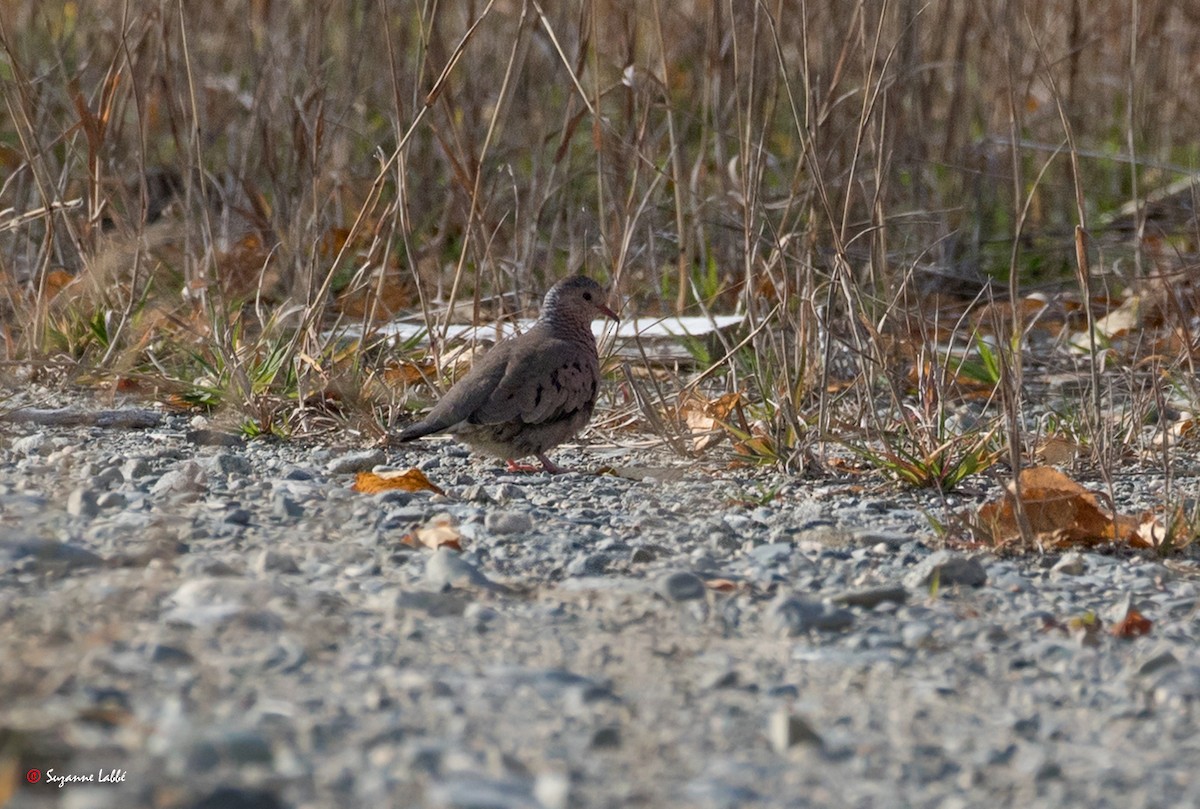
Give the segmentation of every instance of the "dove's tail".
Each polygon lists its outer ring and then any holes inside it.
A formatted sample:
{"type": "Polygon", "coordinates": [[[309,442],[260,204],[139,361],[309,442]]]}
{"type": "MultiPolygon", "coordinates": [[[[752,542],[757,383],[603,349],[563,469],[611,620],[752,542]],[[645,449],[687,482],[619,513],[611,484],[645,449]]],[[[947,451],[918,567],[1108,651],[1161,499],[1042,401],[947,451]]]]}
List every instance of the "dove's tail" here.
{"type": "Polygon", "coordinates": [[[443,427],[439,424],[428,420],[424,420],[411,425],[406,428],[392,438],[392,442],[403,443],[418,439],[440,431],[443,427]]]}

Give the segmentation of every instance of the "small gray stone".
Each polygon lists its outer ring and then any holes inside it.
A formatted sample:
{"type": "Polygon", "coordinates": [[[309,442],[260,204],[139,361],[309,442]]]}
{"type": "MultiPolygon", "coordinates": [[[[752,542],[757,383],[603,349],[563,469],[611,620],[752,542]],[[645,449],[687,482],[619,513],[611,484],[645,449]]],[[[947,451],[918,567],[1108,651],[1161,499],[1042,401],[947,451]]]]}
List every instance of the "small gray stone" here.
{"type": "Polygon", "coordinates": [[[986,583],[988,574],[978,559],[955,552],[943,550],[933,553],[915,566],[905,578],[905,586],[915,590],[926,590],[935,585],[940,588],[955,586],[965,586],[978,587],[986,583]]]}
{"type": "Polygon", "coordinates": [[[97,505],[102,509],[118,509],[123,508],[127,505],[128,500],[125,494],[121,492],[107,492],[98,498],[97,505]]]}
{"type": "Polygon", "coordinates": [[[498,778],[474,774],[469,772],[455,772],[449,780],[432,785],[428,791],[430,809],[539,809],[540,804],[532,793],[532,784],[525,778],[498,778]]]}
{"type": "Polygon", "coordinates": [[[485,528],[491,533],[500,535],[521,534],[530,532],[534,526],[531,516],[526,512],[506,511],[489,512],[485,518],[485,528]]]}
{"type": "Polygon", "coordinates": [[[1144,676],[1154,673],[1166,668],[1179,665],[1179,661],[1174,654],[1169,651],[1164,651],[1145,660],[1137,669],[1138,674],[1144,676]]]}
{"type": "Polygon", "coordinates": [[[100,511],[95,492],[86,488],[76,488],[69,495],[67,501],[67,511],[70,515],[89,519],[97,515],[100,511]]]}
{"type": "Polygon", "coordinates": [[[462,558],[459,553],[444,547],[433,552],[426,564],[425,581],[439,591],[449,588],[471,588],[494,589],[498,586],[473,565],[462,558]]]}
{"type": "Polygon", "coordinates": [[[658,584],[658,590],[667,600],[679,602],[691,600],[702,599],[706,596],[707,589],[703,579],[688,571],[672,571],[662,576],[658,584]]]}
{"type": "Polygon", "coordinates": [[[819,631],[830,632],[837,632],[849,629],[853,626],[855,619],[853,612],[843,608],[822,605],[824,608],[813,623],[813,628],[819,631]]]}
{"type": "Polygon", "coordinates": [[[1086,563],[1083,555],[1077,552],[1069,552],[1064,554],[1051,568],[1051,572],[1066,576],[1078,576],[1083,574],[1086,569],[1086,563]]]}
{"type": "Polygon", "coordinates": [[[772,748],[779,754],[801,745],[821,748],[824,744],[821,737],[806,720],[793,714],[785,707],[780,707],[768,719],[767,736],[772,748]]]}
{"type": "Polygon", "coordinates": [[[1176,665],[1163,667],[1154,682],[1152,693],[1153,699],[1158,708],[1169,710],[1195,705],[1200,699],[1200,666],[1190,665],[1186,666],[1176,665]]]}
{"type": "Polygon", "coordinates": [[[98,566],[104,562],[103,558],[91,551],[77,545],[39,538],[16,537],[10,536],[0,538],[0,562],[31,564],[39,571],[62,571],[98,566]]]}
{"type": "Polygon", "coordinates": [[[405,590],[397,595],[393,605],[396,616],[409,612],[419,613],[433,618],[459,616],[463,615],[470,602],[461,592],[431,592],[423,590],[405,590]]]}
{"type": "Polygon", "coordinates": [[[651,562],[656,558],[654,553],[645,547],[635,547],[630,554],[630,562],[634,564],[643,564],[651,562]]]}
{"type": "Polygon", "coordinates": [[[463,490],[460,496],[463,501],[472,503],[485,504],[490,504],[494,502],[493,498],[487,491],[483,484],[476,483],[469,486],[463,490]]]}
{"type": "Polygon", "coordinates": [[[236,475],[243,476],[250,475],[254,470],[253,465],[244,456],[227,452],[219,452],[211,458],[212,468],[218,473],[224,475],[236,475]]]}
{"type": "Polygon", "coordinates": [[[244,508],[236,507],[227,512],[222,519],[226,524],[235,525],[246,526],[250,524],[252,520],[252,515],[250,511],[244,508]]]}
{"type": "Polygon", "coordinates": [[[93,479],[93,484],[98,487],[102,487],[107,488],[122,483],[124,479],[121,469],[117,466],[108,466],[97,473],[93,479]]]}
{"type": "Polygon", "coordinates": [[[611,560],[609,554],[599,553],[581,553],[574,557],[567,566],[565,571],[568,576],[575,577],[598,576],[603,575],[607,569],[611,560]]]}
{"type": "Polygon", "coordinates": [[[922,621],[911,621],[905,623],[901,628],[901,640],[904,646],[908,648],[917,648],[926,645],[934,630],[931,625],[922,621]]]}
{"type": "Polygon", "coordinates": [[[494,488],[492,492],[492,498],[498,502],[526,499],[526,493],[522,487],[511,483],[502,483],[494,488]]]}
{"type": "Polygon", "coordinates": [[[222,786],[187,807],[187,809],[284,809],[284,804],[271,791],[259,789],[251,789],[222,786]]]}
{"type": "Polygon", "coordinates": [[[299,568],[294,558],[287,553],[268,548],[262,550],[254,562],[253,570],[261,576],[271,572],[288,574],[299,573],[299,568]]]}
{"type": "Polygon", "coordinates": [[[620,746],[621,742],[620,729],[614,726],[606,726],[598,729],[594,732],[591,741],[591,747],[599,749],[614,749],[620,746]]]}
{"type": "Polygon", "coordinates": [[[185,436],[187,441],[198,446],[231,447],[242,446],[245,442],[244,437],[235,433],[203,428],[188,431],[185,436]]]}
{"type": "Polygon", "coordinates": [[[572,804],[571,782],[567,774],[559,772],[542,772],[537,775],[533,789],[533,794],[544,809],[568,809],[572,804]]]}
{"type": "Polygon", "coordinates": [[[387,489],[372,495],[375,499],[376,504],[383,506],[387,505],[406,506],[417,497],[416,493],[404,491],[399,489],[387,489]]]}
{"type": "Polygon", "coordinates": [[[899,585],[889,585],[885,586],[845,592],[834,596],[830,599],[833,603],[845,606],[860,607],[866,609],[872,609],[882,603],[889,602],[900,604],[906,603],[908,596],[907,589],[899,585]]]}
{"type": "Polygon", "coordinates": [[[150,661],[157,664],[174,665],[183,665],[190,664],[195,658],[187,651],[171,645],[155,643],[149,652],[150,661]]]}
{"type": "Polygon", "coordinates": [[[767,616],[767,622],[777,633],[792,637],[812,631],[842,631],[854,625],[854,614],[843,608],[836,608],[821,602],[793,597],[780,597],[770,606],[767,616]]]}
{"type": "Polygon", "coordinates": [[[784,561],[792,554],[794,547],[791,542],[775,542],[756,547],[749,552],[748,556],[757,563],[765,566],[774,564],[784,561]]]}
{"type": "Polygon", "coordinates": [[[282,492],[277,492],[273,495],[272,502],[272,512],[274,516],[284,519],[295,519],[304,516],[304,508],[290,497],[282,492]]]}
{"type": "Polygon", "coordinates": [[[735,669],[729,668],[715,670],[700,678],[699,683],[700,687],[706,690],[712,690],[733,688],[737,688],[741,683],[739,674],[735,669]]]}
{"type": "Polygon", "coordinates": [[[176,468],[168,471],[160,477],[150,489],[150,493],[154,496],[182,493],[200,493],[206,486],[205,474],[199,464],[194,461],[185,461],[176,468]]]}
{"type": "Polygon", "coordinates": [[[44,433],[38,432],[13,440],[11,444],[12,450],[17,454],[26,456],[35,455],[41,456],[49,453],[54,448],[49,443],[44,433]]]}
{"type": "Polygon", "coordinates": [[[138,478],[151,474],[151,468],[149,462],[144,458],[131,458],[124,463],[121,467],[123,478],[127,481],[132,481],[138,478]]]}
{"type": "Polygon", "coordinates": [[[331,474],[350,474],[367,471],[386,463],[386,454],[380,449],[374,449],[344,454],[331,460],[327,465],[326,469],[331,474]]]}
{"type": "Polygon", "coordinates": [[[774,601],[770,606],[767,613],[767,623],[779,634],[790,636],[795,636],[806,633],[812,626],[813,621],[821,614],[823,608],[819,602],[791,597],[781,596],[774,601]]]}

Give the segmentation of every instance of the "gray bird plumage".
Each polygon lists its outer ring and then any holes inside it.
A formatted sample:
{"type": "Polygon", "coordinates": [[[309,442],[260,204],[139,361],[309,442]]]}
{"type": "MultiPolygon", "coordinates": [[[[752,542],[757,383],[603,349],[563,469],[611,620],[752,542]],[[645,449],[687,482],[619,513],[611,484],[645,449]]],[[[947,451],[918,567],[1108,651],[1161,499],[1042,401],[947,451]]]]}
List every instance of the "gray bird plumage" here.
{"type": "Polygon", "coordinates": [[[576,275],[557,283],[547,292],[538,321],[526,332],[498,343],[471,367],[470,371],[450,389],[425,418],[400,432],[395,440],[402,443],[436,433],[449,432],[459,440],[484,453],[506,460],[513,469],[517,458],[535,455],[548,472],[562,471],[547,458],[545,452],[575,436],[590,420],[597,398],[600,380],[599,358],[590,323],[598,313],[616,319],[616,315],[605,303],[606,293],[594,280],[576,275]]]}

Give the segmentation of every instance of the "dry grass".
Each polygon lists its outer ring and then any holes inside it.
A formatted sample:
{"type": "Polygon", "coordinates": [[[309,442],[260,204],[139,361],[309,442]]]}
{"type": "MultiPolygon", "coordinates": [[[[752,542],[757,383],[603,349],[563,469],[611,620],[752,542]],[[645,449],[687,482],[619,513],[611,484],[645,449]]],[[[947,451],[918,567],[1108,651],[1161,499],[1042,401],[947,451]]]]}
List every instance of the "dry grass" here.
{"type": "Polygon", "coordinates": [[[758,456],[797,465],[835,440],[945,462],[959,445],[992,459],[992,429],[1012,466],[1023,464],[1038,436],[1030,424],[1075,424],[1083,454],[1105,470],[1143,438],[1113,410],[1162,413],[1176,393],[1193,402],[1190,269],[1196,229],[1188,205],[1141,206],[1148,192],[1189,174],[1198,161],[1200,10],[1192,3],[1083,0],[866,0],[856,3],[571,0],[567,2],[367,3],[0,0],[0,178],[0,303],[7,360],[69,368],[74,377],[124,379],[250,415],[258,429],[310,429],[316,405],[377,420],[405,398],[385,381],[389,353],[369,337],[357,351],[327,337],[333,323],[378,324],[397,311],[419,309],[439,329],[438,302],[470,300],[477,316],[503,291],[506,309],[528,305],[554,279],[579,270],[614,281],[629,315],[745,311],[751,337],[725,345],[704,384],[748,393],[758,456]],[[1178,272],[1161,321],[1185,332],[1174,354],[1137,348],[1087,364],[1086,393],[1068,411],[1031,404],[1029,354],[1054,355],[1030,342],[1038,315],[1009,303],[1041,288],[1078,307],[1063,322],[1094,321],[1087,299],[1117,295],[1165,272],[1178,272]],[[986,395],[962,388],[962,357],[991,369],[986,395]],[[1075,227],[1084,227],[1086,268],[1076,258],[1075,227]],[[964,400],[978,421],[961,425],[964,400]]]}

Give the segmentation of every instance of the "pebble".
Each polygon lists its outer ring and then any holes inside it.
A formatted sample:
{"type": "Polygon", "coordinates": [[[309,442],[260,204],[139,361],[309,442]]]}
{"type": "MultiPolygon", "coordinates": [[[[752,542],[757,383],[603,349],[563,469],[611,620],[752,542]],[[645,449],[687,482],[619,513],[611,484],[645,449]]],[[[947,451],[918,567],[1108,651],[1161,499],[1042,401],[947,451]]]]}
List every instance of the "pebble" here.
{"type": "Polygon", "coordinates": [[[866,609],[871,609],[883,603],[889,603],[904,604],[908,598],[908,590],[902,586],[891,585],[841,593],[830,597],[832,602],[843,606],[860,607],[866,609]]]}
{"type": "Polygon", "coordinates": [[[187,431],[186,438],[188,442],[197,446],[208,447],[239,447],[245,443],[244,437],[240,435],[223,431],[204,428],[187,431]]]}
{"type": "Polygon", "coordinates": [[[131,458],[122,464],[120,468],[124,480],[131,481],[150,475],[152,471],[149,462],[144,458],[131,458]]]}
{"type": "Polygon", "coordinates": [[[330,460],[326,466],[326,471],[332,475],[352,474],[371,470],[378,466],[384,465],[387,461],[387,457],[382,449],[373,449],[344,454],[330,460]]]}
{"type": "Polygon", "coordinates": [[[253,471],[253,466],[249,460],[241,455],[224,452],[220,452],[212,456],[211,463],[212,467],[218,474],[227,475],[250,475],[253,471]]]}
{"type": "Polygon", "coordinates": [[[1052,572],[1067,576],[1081,576],[1086,570],[1086,563],[1083,555],[1077,552],[1069,552],[1062,555],[1059,560],[1055,563],[1051,569],[1052,572]]]}
{"type": "Polygon", "coordinates": [[[706,598],[707,589],[703,579],[688,571],[674,571],[663,575],[659,582],[658,590],[667,600],[679,602],[706,598]]]}
{"type": "Polygon", "coordinates": [[[434,809],[543,809],[533,794],[533,785],[528,779],[512,777],[500,778],[469,773],[455,773],[453,779],[432,785],[429,793],[430,801],[428,805],[434,809]]]}
{"type": "Polygon", "coordinates": [[[749,552],[749,557],[758,564],[766,566],[778,563],[787,559],[795,549],[791,543],[777,542],[758,546],[749,552]]]}
{"type": "MultiPolygon", "coordinates": [[[[752,469],[727,470],[709,455],[671,475],[511,475],[448,444],[374,454],[331,450],[314,442],[254,441],[211,447],[188,442],[189,418],[169,413],[147,430],[17,428],[0,440],[0,682],[22,689],[17,726],[34,754],[48,737],[75,768],[129,767],[128,788],[62,790],[75,806],[135,805],[148,795],[178,806],[436,806],[562,809],[575,806],[787,807],[792,805],[985,806],[999,794],[1024,805],[1200,805],[1191,739],[1200,736],[1200,588],[1194,551],[1160,561],[1083,549],[1045,557],[942,550],[921,515],[976,508],[991,481],[949,498],[899,487],[864,495],[858,482],[821,481],[752,469]],[[362,466],[423,464],[446,494],[359,495],[329,466],[354,454],[362,466]],[[404,537],[444,513],[463,551],[406,545],[404,537]],[[1152,621],[1148,636],[1116,639],[1106,630],[1131,607],[1152,621]],[[761,486],[778,494],[762,507],[727,505],[761,486]],[[1071,630],[1089,614],[1101,622],[1091,634],[1071,630]]],[[[1128,514],[1156,507],[1141,476],[1117,476],[1117,497],[1128,514]]],[[[666,449],[620,449],[619,467],[672,463],[666,449]]],[[[606,462],[597,446],[558,451],[556,460],[579,469],[606,462]]]]}
{"type": "Polygon", "coordinates": [[[459,553],[444,547],[433,552],[426,563],[425,580],[429,585],[438,590],[451,587],[462,588],[496,589],[496,585],[474,565],[464,560],[459,553]]]}
{"type": "Polygon", "coordinates": [[[223,786],[191,803],[188,809],[285,809],[285,804],[272,792],[265,790],[248,789],[223,786]]]}
{"type": "Polygon", "coordinates": [[[177,468],[166,472],[154,483],[150,490],[150,494],[155,497],[179,493],[201,493],[207,486],[206,476],[200,465],[194,461],[186,461],[177,468]]]}
{"type": "Polygon", "coordinates": [[[907,622],[901,627],[900,635],[903,645],[909,648],[917,648],[925,645],[933,633],[933,626],[927,622],[915,621],[907,622]]]}
{"type": "Polygon", "coordinates": [[[98,566],[104,562],[103,558],[88,549],[72,543],[65,543],[47,539],[22,537],[0,532],[0,562],[11,564],[22,563],[39,572],[63,572],[98,566]]]}
{"type": "Polygon", "coordinates": [[[123,493],[118,491],[116,492],[106,492],[97,499],[97,505],[100,509],[105,510],[124,509],[129,503],[128,497],[123,493]]]}
{"type": "Polygon", "coordinates": [[[286,494],[276,491],[272,497],[272,514],[275,516],[285,520],[291,520],[303,517],[305,513],[304,507],[286,494]]]}
{"type": "Polygon", "coordinates": [[[44,433],[38,432],[15,439],[11,443],[11,448],[14,453],[26,456],[48,454],[53,448],[44,433]]]}
{"type": "Polygon", "coordinates": [[[904,579],[905,586],[913,590],[926,590],[932,587],[947,588],[956,586],[979,587],[987,582],[987,573],[983,565],[978,559],[952,551],[937,551],[918,563],[904,579]]]}
{"type": "Polygon", "coordinates": [[[485,518],[485,528],[492,533],[500,535],[523,534],[533,530],[533,520],[530,514],[525,512],[505,511],[494,511],[488,513],[485,518]]]}
{"type": "Polygon", "coordinates": [[[299,567],[294,559],[290,554],[270,549],[264,549],[258,555],[253,566],[254,571],[261,576],[271,572],[289,574],[299,573],[299,567]]]}
{"type": "Polygon", "coordinates": [[[815,631],[837,632],[850,628],[855,620],[853,613],[846,609],[832,606],[827,603],[793,597],[780,596],[770,607],[768,613],[768,621],[776,633],[792,637],[815,631]]]}
{"type": "Polygon", "coordinates": [[[824,746],[821,737],[804,718],[794,714],[786,707],[780,707],[772,713],[768,721],[766,734],[772,748],[778,753],[783,753],[799,745],[818,747],[824,746]]]}
{"type": "Polygon", "coordinates": [[[97,515],[100,509],[95,492],[86,488],[76,488],[68,495],[67,504],[67,513],[76,517],[91,518],[97,515]]]}

